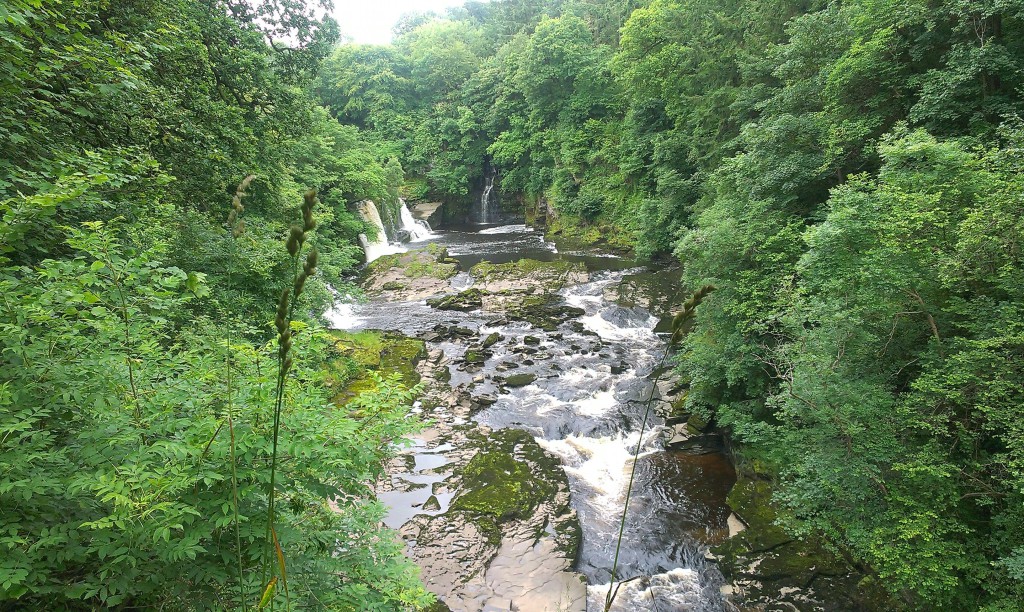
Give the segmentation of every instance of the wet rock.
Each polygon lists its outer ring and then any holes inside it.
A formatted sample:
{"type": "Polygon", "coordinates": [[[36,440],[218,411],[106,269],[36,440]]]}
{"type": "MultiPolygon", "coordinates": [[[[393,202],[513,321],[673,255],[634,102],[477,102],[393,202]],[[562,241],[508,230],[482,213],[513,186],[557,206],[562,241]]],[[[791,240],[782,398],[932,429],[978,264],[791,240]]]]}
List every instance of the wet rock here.
{"type": "Polygon", "coordinates": [[[427,299],[426,301],[429,306],[441,310],[451,310],[455,311],[466,312],[478,309],[482,307],[482,303],[481,290],[477,288],[469,288],[457,294],[427,299]]]}
{"type": "Polygon", "coordinates": [[[531,345],[539,345],[541,341],[539,338],[531,335],[526,335],[523,339],[524,344],[531,345]]]}
{"type": "Polygon", "coordinates": [[[452,611],[512,610],[584,612],[587,587],[571,568],[580,540],[579,520],[569,505],[568,481],[557,460],[545,452],[527,432],[505,429],[484,436],[470,435],[476,453],[455,472],[456,494],[445,514],[415,517],[402,528],[401,535],[407,542],[416,542],[407,552],[420,567],[423,581],[452,611]]]}
{"type": "Polygon", "coordinates": [[[569,325],[572,330],[578,334],[591,337],[600,338],[599,334],[587,328],[582,322],[576,321],[572,321],[569,325]]]}
{"type": "Polygon", "coordinates": [[[491,347],[496,344],[504,338],[499,332],[493,332],[484,339],[482,343],[482,348],[487,349],[491,347]]]}
{"type": "Polygon", "coordinates": [[[729,494],[728,501],[735,514],[730,519],[730,539],[710,550],[725,577],[730,581],[730,600],[742,609],[757,609],[830,610],[895,609],[888,605],[864,607],[867,599],[884,601],[885,596],[880,589],[866,589],[863,583],[864,576],[814,540],[800,540],[790,537],[776,522],[777,516],[771,501],[771,482],[748,474],[740,479],[729,494]]]}
{"type": "Polygon", "coordinates": [[[585,314],[583,309],[559,303],[560,298],[552,295],[544,295],[540,296],[526,296],[518,303],[511,306],[505,311],[509,319],[524,321],[538,328],[549,332],[557,329],[562,323],[585,314]]]}
{"type": "Polygon", "coordinates": [[[430,244],[427,248],[406,253],[386,255],[368,264],[363,273],[360,283],[364,290],[372,297],[378,297],[386,293],[388,300],[418,300],[444,293],[448,287],[448,280],[460,271],[458,262],[449,258],[445,248],[430,244]]]}
{"type": "Polygon", "coordinates": [[[609,366],[611,373],[615,375],[619,375],[624,373],[629,370],[630,366],[623,361],[621,361],[617,364],[609,366]]]}
{"type": "Polygon", "coordinates": [[[492,395],[488,394],[483,394],[472,397],[476,403],[482,406],[488,406],[493,404],[497,402],[497,398],[492,395]]]}
{"type": "Polygon", "coordinates": [[[441,505],[436,495],[431,495],[423,505],[422,508],[423,510],[432,511],[436,511],[441,509],[441,505]]]}
{"type": "Polygon", "coordinates": [[[585,283],[589,278],[584,265],[561,260],[548,262],[529,259],[522,259],[517,261],[503,264],[495,264],[488,262],[482,262],[472,267],[470,272],[481,287],[491,292],[526,290],[539,290],[545,293],[556,292],[571,284],[585,283]]]}
{"type": "Polygon", "coordinates": [[[468,349],[462,359],[468,364],[483,364],[491,355],[489,351],[472,349],[468,349]]]}
{"type": "Polygon", "coordinates": [[[692,414],[687,421],[687,427],[691,434],[698,435],[704,432],[708,426],[708,420],[698,414],[692,414]]]}
{"type": "Polygon", "coordinates": [[[512,388],[521,387],[531,384],[537,379],[537,375],[532,373],[522,373],[520,374],[516,374],[506,377],[504,385],[512,388]]]}

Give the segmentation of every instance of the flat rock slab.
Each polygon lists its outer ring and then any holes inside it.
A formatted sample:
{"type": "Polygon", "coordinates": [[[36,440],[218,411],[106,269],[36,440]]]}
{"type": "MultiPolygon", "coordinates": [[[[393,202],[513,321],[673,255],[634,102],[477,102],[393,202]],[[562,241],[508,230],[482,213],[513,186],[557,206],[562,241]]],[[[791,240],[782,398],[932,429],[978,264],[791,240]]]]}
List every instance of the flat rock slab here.
{"type": "Polygon", "coordinates": [[[431,350],[416,368],[427,388],[420,400],[426,413],[434,418],[431,428],[417,436],[417,444],[394,459],[388,466],[388,475],[377,486],[378,496],[419,495],[416,507],[400,510],[412,515],[398,530],[407,547],[405,554],[420,567],[423,582],[451,612],[517,611],[585,612],[587,591],[583,576],[571,569],[581,537],[578,519],[570,505],[568,481],[557,459],[545,452],[527,432],[510,429],[493,431],[467,421],[475,399],[461,386],[454,388],[436,375],[452,363],[440,350],[431,350]]]}
{"type": "Polygon", "coordinates": [[[382,256],[366,266],[361,281],[361,286],[371,297],[391,302],[418,301],[442,294],[450,291],[450,279],[458,273],[460,267],[458,261],[449,258],[446,249],[430,244],[427,248],[408,252],[382,256]]]}

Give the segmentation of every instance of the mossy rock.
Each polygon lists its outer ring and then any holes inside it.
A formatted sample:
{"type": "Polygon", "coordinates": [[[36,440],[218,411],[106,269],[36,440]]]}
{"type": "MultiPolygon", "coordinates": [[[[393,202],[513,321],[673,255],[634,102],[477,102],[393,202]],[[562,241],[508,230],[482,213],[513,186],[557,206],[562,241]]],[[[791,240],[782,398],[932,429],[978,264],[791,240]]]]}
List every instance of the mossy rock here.
{"type": "Polygon", "coordinates": [[[401,376],[402,382],[408,386],[415,385],[421,379],[415,367],[426,355],[425,343],[421,340],[407,337],[398,333],[373,330],[354,332],[335,330],[330,333],[335,338],[334,349],[337,353],[337,358],[328,361],[328,376],[333,379],[336,395],[336,403],[340,403],[364,391],[373,391],[377,385],[367,373],[372,370],[386,376],[397,371],[401,376]]]}
{"type": "Polygon", "coordinates": [[[519,374],[515,374],[507,377],[504,384],[508,387],[524,387],[534,382],[537,378],[536,374],[530,373],[523,373],[519,374]]]}
{"type": "Polygon", "coordinates": [[[467,364],[477,364],[477,365],[485,363],[490,356],[490,354],[486,351],[469,349],[466,352],[463,359],[467,364]]]}
{"type": "Polygon", "coordinates": [[[505,314],[509,319],[527,322],[539,329],[549,332],[556,330],[562,323],[568,320],[586,314],[583,309],[564,304],[558,296],[550,294],[543,294],[539,295],[525,295],[506,306],[505,314]]]}
{"type": "MultiPolygon", "coordinates": [[[[843,560],[827,550],[817,541],[791,538],[776,522],[777,514],[771,502],[772,486],[770,481],[748,474],[742,476],[728,496],[727,501],[737,515],[747,524],[747,528],[719,545],[711,548],[711,553],[718,557],[720,570],[728,580],[743,580],[749,592],[745,595],[751,602],[782,601],[792,602],[785,593],[798,592],[812,582],[819,586],[820,577],[828,577],[837,584],[846,584],[853,571],[843,560]]],[[[852,596],[843,589],[825,594],[824,588],[817,588],[815,597],[834,604],[830,609],[849,609],[845,602],[852,596]]]]}
{"type": "Polygon", "coordinates": [[[482,348],[488,349],[496,344],[504,338],[500,333],[496,332],[492,332],[483,340],[482,344],[482,348]]]}
{"type": "Polygon", "coordinates": [[[777,515],[771,501],[772,487],[768,480],[741,477],[734,486],[727,497],[727,502],[733,510],[746,524],[748,529],[737,535],[747,541],[751,550],[766,549],[792,539],[785,532],[782,527],[775,524],[777,515]]]}
{"type": "Polygon", "coordinates": [[[545,453],[529,434],[520,430],[506,429],[495,432],[460,472],[460,492],[450,505],[453,510],[471,513],[483,519],[484,523],[500,524],[512,520],[529,518],[540,504],[553,498],[559,489],[559,481],[566,479],[556,460],[545,453]]]}
{"type": "Polygon", "coordinates": [[[696,434],[699,433],[703,433],[707,428],[709,423],[708,420],[699,414],[695,413],[689,417],[687,424],[688,428],[692,428],[692,432],[696,434]]]}
{"type": "MultiPolygon", "coordinates": [[[[393,268],[399,269],[405,277],[412,279],[419,278],[431,278],[443,280],[449,279],[457,274],[460,267],[458,261],[450,258],[445,248],[432,243],[425,248],[404,253],[390,254],[382,256],[368,264],[364,273],[367,278],[372,278],[386,273],[393,268]]],[[[385,285],[396,283],[398,281],[388,281],[385,285]]]]}
{"type": "Polygon", "coordinates": [[[508,288],[516,287],[522,289],[527,288],[547,293],[558,291],[569,284],[587,279],[586,267],[582,264],[559,260],[547,262],[531,259],[521,259],[514,262],[496,264],[489,262],[481,262],[470,268],[470,274],[484,285],[502,285],[508,288]]]}
{"type": "Polygon", "coordinates": [[[402,283],[395,281],[390,281],[382,284],[382,289],[386,291],[400,291],[405,289],[406,285],[402,283]]]}
{"type": "Polygon", "coordinates": [[[470,288],[457,294],[428,299],[427,304],[432,307],[441,310],[449,310],[465,312],[481,308],[483,303],[481,290],[477,288],[470,288]]]}
{"type": "Polygon", "coordinates": [[[635,246],[634,234],[614,221],[603,219],[589,221],[564,213],[548,218],[545,237],[558,245],[560,251],[585,248],[604,247],[617,253],[626,254],[632,251],[635,246]]]}

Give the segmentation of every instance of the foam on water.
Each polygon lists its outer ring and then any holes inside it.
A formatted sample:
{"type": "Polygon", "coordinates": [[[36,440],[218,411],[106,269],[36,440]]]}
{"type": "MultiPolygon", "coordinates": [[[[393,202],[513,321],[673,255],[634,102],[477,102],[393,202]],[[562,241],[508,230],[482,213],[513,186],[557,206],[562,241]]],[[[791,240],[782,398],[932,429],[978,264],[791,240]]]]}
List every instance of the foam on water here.
{"type": "Polygon", "coordinates": [[[478,234],[485,235],[504,234],[530,232],[531,233],[535,231],[534,229],[523,224],[511,224],[502,226],[483,229],[477,232],[478,234]]]}
{"type": "MultiPolygon", "coordinates": [[[[618,586],[610,611],[615,612],[665,612],[670,611],[677,612],[706,610],[708,603],[701,597],[701,587],[698,572],[685,568],[676,568],[664,573],[654,575],[648,578],[633,579],[618,586]]],[[[610,584],[588,585],[588,610],[604,610],[610,584]]]]}
{"type": "MultiPolygon", "coordinates": [[[[601,510],[602,514],[608,517],[620,512],[624,503],[625,493],[634,456],[632,452],[641,441],[639,431],[610,437],[595,438],[572,435],[560,440],[537,439],[538,443],[544,448],[561,459],[567,474],[577,478],[596,494],[592,501],[593,505],[601,510]]],[[[640,452],[641,457],[654,451],[640,452]]],[[[651,436],[644,436],[648,441],[651,436]]]]}

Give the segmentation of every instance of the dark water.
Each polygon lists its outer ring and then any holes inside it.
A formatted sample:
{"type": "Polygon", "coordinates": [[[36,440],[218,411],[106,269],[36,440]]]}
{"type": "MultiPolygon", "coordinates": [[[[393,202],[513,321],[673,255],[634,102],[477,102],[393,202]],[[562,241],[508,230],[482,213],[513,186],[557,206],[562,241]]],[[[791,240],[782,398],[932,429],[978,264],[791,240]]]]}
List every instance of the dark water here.
{"type": "MultiPolygon", "coordinates": [[[[576,252],[560,252],[539,233],[517,224],[513,226],[453,228],[439,233],[433,241],[443,245],[466,269],[483,260],[500,263],[526,258],[583,262],[592,276],[589,282],[562,290],[564,301],[585,311],[584,316],[549,333],[523,323],[498,323],[486,313],[459,313],[433,310],[421,302],[342,307],[335,314],[336,326],[347,328],[395,329],[412,335],[440,324],[466,326],[484,335],[496,330],[509,341],[498,344],[481,371],[470,374],[453,370],[451,384],[471,387],[474,393],[495,393],[499,390],[489,377],[510,370],[537,375],[533,383],[496,396],[498,400],[474,418],[494,428],[513,427],[529,431],[547,451],[562,459],[584,533],[577,568],[590,582],[590,609],[603,609],[604,588],[609,580],[634,452],[640,450],[617,570],[618,580],[644,576],[619,592],[615,610],[721,610],[725,606],[720,595],[721,575],[703,557],[703,547],[724,537],[730,512],[724,498],[736,478],[728,461],[719,454],[692,454],[664,449],[667,431],[662,420],[652,413],[645,431],[639,431],[654,388],[654,372],[663,370],[665,345],[658,332],[673,302],[679,298],[678,272],[651,269],[621,258],[576,252]],[[527,334],[540,340],[532,354],[513,353],[527,334]]],[[[459,355],[465,347],[451,343],[438,345],[449,355],[459,355]]],[[[452,282],[459,289],[472,285],[472,279],[463,273],[452,282]]]]}

